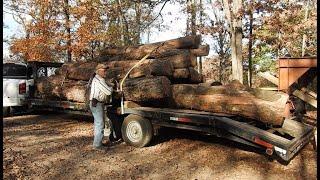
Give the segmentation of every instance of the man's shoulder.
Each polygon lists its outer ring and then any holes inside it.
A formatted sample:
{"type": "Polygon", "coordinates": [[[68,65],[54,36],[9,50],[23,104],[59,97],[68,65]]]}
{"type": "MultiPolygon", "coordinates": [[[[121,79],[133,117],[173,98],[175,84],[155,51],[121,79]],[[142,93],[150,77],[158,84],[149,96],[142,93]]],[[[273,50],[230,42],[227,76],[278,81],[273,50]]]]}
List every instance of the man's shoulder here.
{"type": "Polygon", "coordinates": [[[105,82],[105,79],[98,75],[97,75],[93,78],[99,81],[105,82]]]}

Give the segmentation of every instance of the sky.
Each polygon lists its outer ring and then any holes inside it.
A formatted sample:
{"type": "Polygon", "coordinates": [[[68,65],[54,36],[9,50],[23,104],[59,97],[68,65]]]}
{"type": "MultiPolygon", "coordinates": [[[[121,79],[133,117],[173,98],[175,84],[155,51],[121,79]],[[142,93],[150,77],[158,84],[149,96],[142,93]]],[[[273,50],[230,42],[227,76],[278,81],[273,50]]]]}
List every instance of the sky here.
{"type": "MultiPolygon", "coordinates": [[[[182,6],[178,3],[170,3],[168,2],[162,11],[163,23],[161,24],[167,27],[166,29],[161,28],[161,32],[158,28],[153,28],[149,38],[149,43],[157,42],[172,39],[178,38],[184,36],[185,31],[186,27],[186,16],[181,14],[182,6]]],[[[8,39],[11,37],[22,37],[23,33],[21,25],[16,22],[13,18],[11,14],[6,13],[7,10],[3,6],[4,10],[4,14],[3,19],[4,25],[8,27],[3,29],[3,38],[8,39]]],[[[10,53],[8,44],[3,42],[3,57],[8,56],[10,53]]],[[[203,44],[206,43],[210,45],[210,38],[207,36],[202,36],[203,44]]],[[[142,36],[142,43],[148,43],[146,34],[142,36]]],[[[161,8],[162,4],[161,4],[155,12],[159,12],[160,8],[161,8]]],[[[213,54],[212,50],[210,50],[209,56],[213,54]]],[[[160,16],[158,19],[161,20],[160,16]]],[[[211,12],[206,12],[209,13],[211,12]]]]}

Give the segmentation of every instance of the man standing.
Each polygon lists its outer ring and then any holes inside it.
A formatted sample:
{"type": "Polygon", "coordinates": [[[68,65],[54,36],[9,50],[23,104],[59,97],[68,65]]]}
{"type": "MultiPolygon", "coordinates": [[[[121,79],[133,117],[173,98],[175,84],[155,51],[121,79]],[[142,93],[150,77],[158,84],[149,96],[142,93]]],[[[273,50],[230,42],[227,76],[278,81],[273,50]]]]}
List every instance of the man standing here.
{"type": "Polygon", "coordinates": [[[113,88],[106,83],[105,79],[108,66],[107,66],[103,64],[98,64],[96,67],[96,74],[92,80],[91,88],[90,93],[90,108],[92,113],[94,117],[94,138],[93,147],[96,149],[102,149],[103,147],[102,141],[104,136],[104,118],[108,118],[104,116],[104,104],[106,103],[110,103],[113,90],[113,88]]]}

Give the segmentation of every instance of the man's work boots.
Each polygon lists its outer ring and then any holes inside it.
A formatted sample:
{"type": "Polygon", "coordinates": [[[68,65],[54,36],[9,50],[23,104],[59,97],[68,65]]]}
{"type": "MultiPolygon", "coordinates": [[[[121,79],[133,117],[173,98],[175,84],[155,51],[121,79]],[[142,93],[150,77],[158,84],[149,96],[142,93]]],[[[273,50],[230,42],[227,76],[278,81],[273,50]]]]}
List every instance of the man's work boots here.
{"type": "Polygon", "coordinates": [[[102,146],[93,146],[93,149],[96,150],[100,151],[104,151],[108,150],[108,146],[105,144],[100,145],[102,146]]]}

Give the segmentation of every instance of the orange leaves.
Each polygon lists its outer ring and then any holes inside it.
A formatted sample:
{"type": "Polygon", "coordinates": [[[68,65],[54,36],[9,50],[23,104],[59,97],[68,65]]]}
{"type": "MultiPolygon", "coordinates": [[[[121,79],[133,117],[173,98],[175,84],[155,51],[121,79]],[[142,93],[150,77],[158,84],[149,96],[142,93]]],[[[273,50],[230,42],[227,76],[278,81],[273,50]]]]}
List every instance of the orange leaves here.
{"type": "Polygon", "coordinates": [[[52,52],[47,50],[52,48],[52,43],[45,38],[40,36],[36,36],[29,39],[22,39],[14,40],[11,47],[11,51],[14,53],[18,53],[23,55],[23,57],[29,61],[52,61],[53,59],[52,52]]]}
{"type": "MultiPolygon", "coordinates": [[[[308,53],[312,54],[316,53],[311,46],[315,46],[313,42],[316,42],[316,37],[311,35],[316,33],[316,17],[315,8],[310,8],[311,11],[308,20],[305,20],[305,7],[295,3],[290,4],[282,1],[282,6],[274,4],[275,5],[267,7],[267,15],[264,19],[262,26],[256,31],[256,38],[261,40],[266,43],[273,46],[275,51],[279,50],[286,49],[291,56],[301,56],[302,44],[302,38],[305,33],[308,37],[309,47],[307,47],[308,53]]],[[[285,54],[280,54],[281,57],[285,54]]]]}

